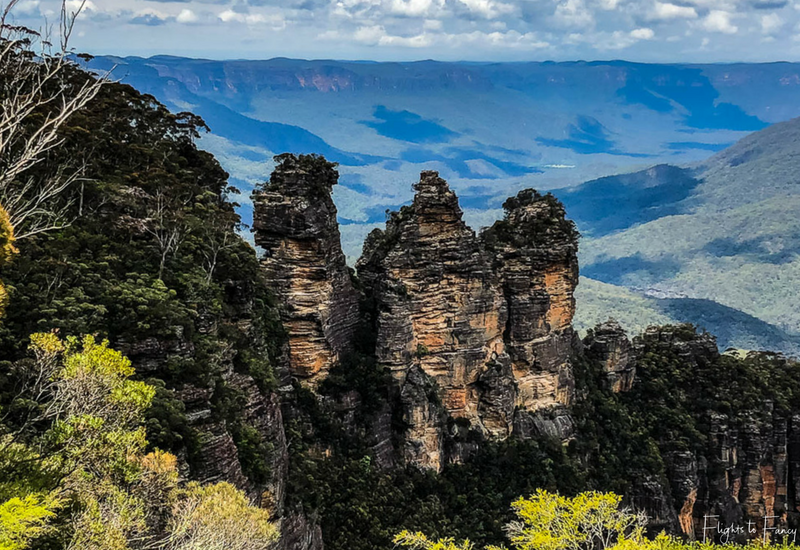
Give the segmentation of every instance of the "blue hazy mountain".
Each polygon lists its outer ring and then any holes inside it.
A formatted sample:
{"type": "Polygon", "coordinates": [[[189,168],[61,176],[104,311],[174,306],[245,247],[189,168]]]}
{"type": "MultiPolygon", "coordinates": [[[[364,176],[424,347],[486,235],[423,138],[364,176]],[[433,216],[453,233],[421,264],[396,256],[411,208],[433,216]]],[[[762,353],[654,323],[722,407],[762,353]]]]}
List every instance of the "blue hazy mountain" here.
{"type": "Polygon", "coordinates": [[[345,250],[351,262],[358,256],[365,234],[385,220],[385,211],[409,202],[420,169],[438,169],[459,195],[468,222],[477,227],[490,224],[501,212],[502,201],[523,187],[551,190],[563,200],[582,233],[582,273],[601,282],[582,285],[579,325],[608,313],[622,317],[635,310],[640,323],[696,319],[723,335],[723,345],[759,346],[765,343],[793,353],[800,326],[800,306],[790,289],[800,287],[800,225],[793,220],[800,201],[795,189],[800,140],[794,136],[798,123],[774,124],[800,116],[800,64],[643,64],[623,62],[449,63],[430,61],[391,63],[279,59],[260,61],[219,61],[159,56],[150,58],[96,57],[90,64],[97,69],[113,69],[114,77],[156,97],[174,111],[191,111],[202,116],[211,129],[200,144],[216,155],[242,193],[238,198],[245,221],[250,219],[249,190],[272,171],[272,155],[287,151],[322,154],[340,164],[341,181],[334,191],[345,250]],[[617,292],[621,311],[592,308],[617,292]]]}

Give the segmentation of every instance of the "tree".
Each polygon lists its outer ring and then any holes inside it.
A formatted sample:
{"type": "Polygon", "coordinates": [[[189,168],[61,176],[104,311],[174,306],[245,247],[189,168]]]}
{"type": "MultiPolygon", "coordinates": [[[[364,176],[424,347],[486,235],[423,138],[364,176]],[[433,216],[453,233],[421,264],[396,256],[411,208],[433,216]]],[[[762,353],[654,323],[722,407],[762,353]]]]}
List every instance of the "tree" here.
{"type": "Polygon", "coordinates": [[[53,383],[38,385],[35,397],[53,422],[40,437],[18,438],[11,434],[12,441],[0,447],[0,464],[15,470],[14,483],[0,482],[0,550],[22,550],[41,537],[49,537],[48,545],[69,550],[216,550],[261,550],[277,538],[277,530],[270,520],[270,510],[253,507],[242,492],[227,483],[205,486],[194,483],[180,487],[176,456],[157,450],[146,454],[147,442],[143,426],[144,414],[155,394],[155,387],[131,379],[134,371],[128,358],[91,336],[62,338],[50,332],[31,336],[35,372],[53,383]],[[30,463],[53,474],[49,476],[26,475],[30,463]]]}
{"type": "MultiPolygon", "coordinates": [[[[14,245],[15,238],[14,235],[14,229],[12,225],[8,214],[6,210],[0,206],[0,267],[7,263],[17,251],[14,245]]],[[[3,312],[8,300],[8,295],[4,285],[0,281],[0,318],[2,318],[3,312]]]]}
{"type": "MultiPolygon", "coordinates": [[[[632,544],[644,546],[649,543],[643,535],[647,519],[645,515],[620,506],[622,498],[614,493],[585,492],[571,498],[540,489],[529,498],[520,498],[511,505],[518,519],[506,525],[506,532],[513,548],[517,550],[600,550],[611,548],[622,550],[632,544]]],[[[416,550],[472,550],[473,546],[468,540],[459,544],[449,538],[432,541],[423,534],[403,531],[394,538],[395,544],[416,550]]],[[[502,550],[497,547],[489,546],[487,550],[502,550]]]]}
{"type": "Polygon", "coordinates": [[[244,495],[227,482],[204,487],[193,482],[184,490],[182,497],[177,503],[168,527],[169,535],[163,550],[263,550],[276,541],[278,536],[278,531],[270,521],[270,514],[268,510],[250,506],[244,495]]]}
{"type": "Polygon", "coordinates": [[[158,273],[158,278],[163,279],[164,270],[168,256],[177,252],[186,236],[188,229],[185,222],[182,218],[182,210],[190,201],[191,197],[183,201],[171,200],[162,190],[158,190],[152,198],[148,201],[147,218],[144,230],[154,239],[160,258],[158,273]]]}
{"type": "Polygon", "coordinates": [[[76,20],[85,5],[85,0],[72,12],[66,0],[62,0],[57,47],[46,34],[11,23],[13,12],[20,0],[10,0],[0,14],[0,204],[5,208],[19,240],[64,225],[67,209],[63,204],[58,206],[55,201],[80,179],[83,167],[62,165],[46,175],[30,175],[30,169],[43,161],[49,153],[63,142],[60,131],[67,121],[93,99],[107,80],[107,74],[97,78],[86,79],[76,85],[70,79],[74,62],[69,42],[76,20]]]}

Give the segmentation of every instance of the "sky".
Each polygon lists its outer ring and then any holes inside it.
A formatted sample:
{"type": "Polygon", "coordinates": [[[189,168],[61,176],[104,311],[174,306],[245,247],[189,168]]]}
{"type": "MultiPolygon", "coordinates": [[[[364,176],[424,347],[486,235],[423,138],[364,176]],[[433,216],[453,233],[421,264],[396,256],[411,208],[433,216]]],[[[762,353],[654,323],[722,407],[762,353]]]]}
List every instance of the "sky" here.
{"type": "MultiPolygon", "coordinates": [[[[106,54],[147,56],[165,54],[216,59],[285,57],[315,59],[493,61],[596,60],[623,59],[634,61],[668,62],[800,61],[800,0],[87,0],[76,26],[72,44],[77,50],[97,55],[106,54]]],[[[13,13],[17,22],[31,26],[55,20],[60,6],[57,0],[22,0],[13,13]]],[[[69,7],[74,10],[81,0],[68,0],[69,7]]]]}

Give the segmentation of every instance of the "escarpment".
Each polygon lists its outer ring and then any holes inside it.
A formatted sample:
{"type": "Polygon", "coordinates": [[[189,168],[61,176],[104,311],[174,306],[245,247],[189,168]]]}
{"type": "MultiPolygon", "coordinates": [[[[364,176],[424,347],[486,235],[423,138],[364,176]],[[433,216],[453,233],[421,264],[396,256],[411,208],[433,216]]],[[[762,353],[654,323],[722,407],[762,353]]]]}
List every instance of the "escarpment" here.
{"type": "Polygon", "coordinates": [[[445,440],[462,429],[478,432],[481,437],[507,437],[516,429],[526,436],[538,429],[566,439],[572,425],[566,413],[552,413],[570,402],[573,387],[570,363],[574,306],[573,292],[577,282],[577,234],[555,198],[527,191],[506,202],[506,217],[479,237],[464,223],[456,196],[437,172],[422,172],[413,203],[390,215],[385,230],[374,230],[368,238],[357,267],[371,310],[376,340],[375,353],[378,364],[390,370],[400,390],[403,418],[407,427],[403,452],[407,461],[438,469],[447,462],[460,460],[459,445],[444,446],[445,440]]]}
{"type": "Polygon", "coordinates": [[[652,327],[634,341],[634,352],[638,359],[636,379],[622,398],[633,415],[643,420],[660,449],[668,484],[665,488],[670,495],[677,518],[675,529],[693,539],[703,539],[703,527],[752,522],[760,535],[767,528],[797,524],[800,493],[796,473],[800,464],[800,436],[798,416],[796,363],[777,354],[750,353],[745,358],[719,353],[715,339],[707,333],[696,333],[692,326],[652,327]]]}
{"type": "Polygon", "coordinates": [[[624,392],[630,390],[635,379],[636,367],[636,359],[634,350],[631,343],[622,327],[612,318],[591,330],[583,342],[585,355],[599,362],[604,370],[609,386],[613,392],[624,392]]]}
{"type": "Polygon", "coordinates": [[[342,355],[352,348],[355,328],[358,321],[358,295],[354,289],[341,247],[335,206],[331,198],[331,188],[339,181],[335,165],[318,156],[285,154],[275,158],[278,164],[268,183],[253,195],[255,243],[265,250],[262,264],[266,278],[280,301],[281,318],[288,337],[290,374],[313,385],[319,382],[342,355]]]}
{"type": "MultiPolygon", "coordinates": [[[[281,303],[281,321],[288,336],[288,374],[309,387],[283,386],[283,416],[311,442],[305,458],[324,461],[342,451],[328,430],[358,439],[371,463],[384,470],[408,464],[441,472],[447,464],[466,462],[505,438],[520,438],[507,444],[556,445],[564,462],[583,469],[587,476],[624,486],[631,503],[648,511],[652,526],[701,539],[704,515],[718,515],[724,524],[751,521],[783,526],[797,514],[800,489],[796,473],[800,467],[800,380],[787,360],[766,354],[742,358],[720,354],[712,337],[685,326],[653,328],[631,341],[616,321],[603,322],[579,340],[572,326],[578,273],[576,229],[555,197],[526,189],[504,203],[505,217],[477,234],[464,221],[455,192],[435,171],[422,171],[412,203],[388,215],[385,229],[374,230],[366,239],[354,278],[344,263],[330,190],[337,178],[334,166],[317,157],[282,156],[269,184],[255,195],[256,242],[267,250],[261,266],[281,303]],[[781,375],[793,385],[788,390],[780,389],[781,375]]],[[[287,505],[282,516],[288,544],[318,545],[318,527],[287,505]]],[[[283,487],[269,486],[280,502],[283,487]]]]}

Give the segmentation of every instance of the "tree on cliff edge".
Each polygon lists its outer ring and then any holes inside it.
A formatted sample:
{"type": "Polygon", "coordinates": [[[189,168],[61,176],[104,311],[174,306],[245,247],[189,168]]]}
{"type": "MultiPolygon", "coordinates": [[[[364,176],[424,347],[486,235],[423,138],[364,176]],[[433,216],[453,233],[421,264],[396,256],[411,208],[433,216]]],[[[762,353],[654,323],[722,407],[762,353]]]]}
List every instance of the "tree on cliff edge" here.
{"type": "Polygon", "coordinates": [[[10,0],[5,7],[0,7],[0,203],[6,210],[18,240],[29,236],[56,228],[68,222],[66,215],[68,203],[59,199],[80,180],[82,169],[78,159],[69,165],[60,165],[47,172],[32,173],[31,169],[44,161],[65,140],[60,132],[68,120],[92,100],[106,81],[106,77],[75,78],[78,72],[68,43],[76,20],[85,5],[85,0],[73,11],[69,9],[66,0],[62,1],[56,46],[48,34],[13,24],[13,10],[21,0],[10,0]]]}

